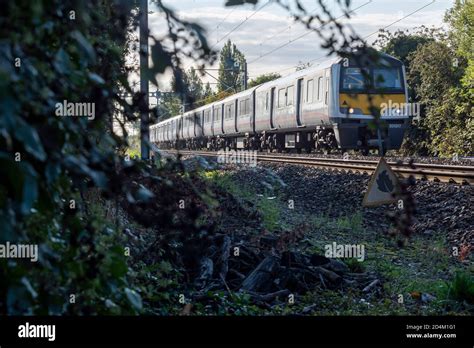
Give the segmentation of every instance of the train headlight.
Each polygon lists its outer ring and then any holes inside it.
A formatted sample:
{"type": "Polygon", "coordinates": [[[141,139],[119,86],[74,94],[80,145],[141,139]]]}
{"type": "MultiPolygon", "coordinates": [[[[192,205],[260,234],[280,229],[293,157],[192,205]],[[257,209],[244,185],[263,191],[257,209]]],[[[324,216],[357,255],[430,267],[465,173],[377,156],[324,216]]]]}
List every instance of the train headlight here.
{"type": "Polygon", "coordinates": [[[351,114],[354,113],[354,109],[353,108],[349,108],[348,112],[351,114]]]}

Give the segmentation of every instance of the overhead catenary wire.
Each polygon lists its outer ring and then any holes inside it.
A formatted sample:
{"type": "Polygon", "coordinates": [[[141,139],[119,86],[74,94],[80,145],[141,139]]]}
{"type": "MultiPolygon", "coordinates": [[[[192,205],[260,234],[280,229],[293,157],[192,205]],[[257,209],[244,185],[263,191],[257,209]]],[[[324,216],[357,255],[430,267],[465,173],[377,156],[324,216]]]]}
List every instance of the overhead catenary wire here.
{"type": "Polygon", "coordinates": [[[225,22],[228,18],[237,8],[238,7],[234,7],[230,12],[229,10],[229,13],[218,23],[213,31],[214,32],[216,32],[221,24],[225,22]]]}
{"type": "Polygon", "coordinates": [[[261,10],[265,7],[272,2],[272,0],[268,0],[268,1],[257,9],[251,14],[248,16],[242,21],[232,29],[226,34],[217,41],[211,48],[211,49],[215,47],[216,45],[238,29],[245,23],[261,10]]]}
{"type": "MultiPolygon", "coordinates": [[[[294,20],[291,24],[269,37],[261,41],[258,45],[263,45],[264,43],[269,41],[278,35],[290,29],[293,24],[295,24],[294,20]]],[[[314,10],[309,11],[309,13],[313,13],[317,8],[312,9],[314,10]]]]}
{"type": "MultiPolygon", "coordinates": [[[[249,64],[253,63],[259,60],[268,55],[273,53],[278,50],[285,47],[290,44],[310,34],[315,30],[319,30],[331,22],[327,22],[315,29],[309,29],[304,33],[294,39],[290,40],[271,50],[266,52],[266,53],[250,61],[249,64]]],[[[374,0],[369,0],[369,1],[352,10],[348,12],[349,14],[371,3],[374,0]]],[[[339,19],[346,16],[346,14],[344,14],[334,19],[335,20],[339,19]]]]}
{"type": "MultiPolygon", "coordinates": [[[[431,2],[402,17],[391,23],[381,28],[362,38],[364,40],[365,40],[371,36],[372,36],[382,30],[384,30],[401,21],[419,12],[420,11],[436,2],[436,0],[432,0],[431,2]]],[[[316,61],[324,58],[328,56],[327,55],[323,55],[321,56],[316,58],[308,61],[304,64],[310,64],[316,61]]],[[[298,65],[295,65],[290,67],[278,70],[279,73],[285,71],[294,69],[298,67],[298,65]]]]}
{"type": "MultiPolygon", "coordinates": [[[[377,33],[381,30],[384,30],[405,19],[415,14],[436,2],[436,0],[432,0],[431,2],[421,7],[389,24],[375,31],[370,34],[363,37],[362,39],[365,40],[371,36],[377,33]]],[[[309,64],[326,57],[328,55],[324,55],[308,61],[306,64],[309,64]]],[[[372,2],[374,0],[370,0],[369,2],[362,5],[350,11],[349,14],[372,2]]],[[[287,68],[278,70],[279,73],[298,67],[297,65],[287,68]]],[[[208,98],[204,98],[195,102],[192,104],[196,104],[205,100],[208,98]]],[[[286,44],[281,46],[283,47],[294,41],[298,39],[298,38],[290,42],[284,43],[286,44]]],[[[259,10],[271,2],[272,1],[268,1],[265,5],[261,6],[259,10]]],[[[312,30],[304,34],[306,35],[312,32],[312,30]]],[[[249,63],[255,62],[254,60],[249,63]]],[[[224,92],[228,90],[228,87],[224,92]]],[[[262,56],[258,58],[262,58],[262,56]]],[[[336,18],[337,19],[340,17],[336,18]]]]}

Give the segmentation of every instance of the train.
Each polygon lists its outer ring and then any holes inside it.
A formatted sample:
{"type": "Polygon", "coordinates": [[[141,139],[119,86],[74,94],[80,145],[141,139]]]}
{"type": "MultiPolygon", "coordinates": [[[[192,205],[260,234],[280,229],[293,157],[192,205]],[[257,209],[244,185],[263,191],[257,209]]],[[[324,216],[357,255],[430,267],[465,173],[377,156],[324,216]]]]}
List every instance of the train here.
{"type": "Polygon", "coordinates": [[[307,68],[245,90],[220,100],[183,113],[150,126],[150,141],[160,148],[169,148],[194,150],[205,149],[252,150],[284,152],[339,151],[356,150],[366,154],[374,148],[383,154],[388,150],[400,148],[412,115],[405,112],[408,98],[405,67],[401,61],[387,54],[378,51],[375,58],[358,54],[332,58],[316,66],[307,68]]]}

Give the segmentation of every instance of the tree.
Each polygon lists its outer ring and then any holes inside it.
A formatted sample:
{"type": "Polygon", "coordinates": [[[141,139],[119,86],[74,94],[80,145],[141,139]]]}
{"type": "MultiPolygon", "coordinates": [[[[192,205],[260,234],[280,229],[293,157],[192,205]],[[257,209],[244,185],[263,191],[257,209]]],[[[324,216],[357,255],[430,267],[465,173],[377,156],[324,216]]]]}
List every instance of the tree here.
{"type": "Polygon", "coordinates": [[[472,92],[474,77],[474,2],[470,1],[456,0],[452,8],[446,12],[444,20],[449,24],[451,31],[450,30],[449,40],[455,49],[457,54],[467,60],[467,67],[465,70],[465,75],[462,80],[464,86],[471,89],[472,92]]]}
{"type": "Polygon", "coordinates": [[[177,115],[181,113],[182,100],[178,94],[168,93],[163,93],[161,98],[159,100],[157,107],[157,113],[160,121],[177,115]]]}
{"type": "Polygon", "coordinates": [[[205,86],[203,94],[205,95],[203,97],[205,98],[213,95],[214,93],[211,87],[209,82],[207,82],[205,86]]]}
{"type": "Polygon", "coordinates": [[[473,77],[469,63],[472,58],[472,51],[467,48],[472,46],[473,28],[473,6],[461,0],[457,0],[452,9],[448,10],[445,16],[445,21],[449,24],[450,30],[446,32],[440,28],[427,28],[423,26],[411,31],[403,31],[399,30],[393,33],[381,30],[375,44],[384,52],[402,60],[406,67],[409,96],[411,101],[420,103],[421,109],[420,119],[413,121],[401,150],[411,155],[416,154],[422,155],[433,154],[450,157],[456,154],[472,154],[472,139],[474,135],[474,126],[472,104],[473,97],[472,86],[473,77]]]}
{"type": "MultiPolygon", "coordinates": [[[[417,50],[417,48],[423,45],[437,40],[441,40],[446,37],[445,33],[440,29],[432,28],[422,26],[413,30],[398,30],[392,33],[391,31],[380,30],[374,46],[378,47],[381,51],[401,60],[405,66],[409,76],[410,74],[410,64],[409,55],[417,50]]],[[[408,82],[408,92],[410,100],[414,102],[418,101],[417,96],[413,89],[414,84],[408,82]]]]}
{"type": "MultiPolygon", "coordinates": [[[[33,5],[22,1],[4,3],[0,15],[1,28],[0,81],[2,91],[0,100],[0,243],[8,242],[39,245],[40,256],[34,266],[0,257],[0,315],[55,315],[138,314],[142,309],[141,295],[145,293],[129,275],[129,263],[122,247],[118,247],[124,235],[119,218],[113,219],[100,213],[105,207],[103,199],[114,202],[116,212],[122,204],[133,210],[139,201],[142,209],[153,193],[148,189],[151,181],[161,186],[160,194],[172,199],[174,180],[163,186],[162,169],[159,173],[148,163],[122,156],[127,145],[127,130],[123,122],[135,122],[139,113],[148,109],[142,94],[134,92],[128,81],[127,59],[130,33],[137,32],[137,9],[132,2],[118,0],[77,3],[59,0],[38,0],[33,5]],[[56,113],[62,102],[88,104],[88,111],[76,111],[75,117],[62,117],[56,113]],[[128,180],[136,175],[150,179],[147,183],[141,182],[139,188],[128,180]],[[112,130],[114,117],[123,130],[123,138],[112,130]],[[71,301],[71,294],[81,297],[77,303],[71,301]]],[[[155,5],[167,15],[168,33],[157,39],[151,36],[150,53],[152,64],[146,74],[156,86],[156,77],[170,67],[176,75],[181,50],[192,51],[193,58],[208,60],[210,51],[199,25],[180,21],[171,10],[159,2],[155,5]],[[179,40],[179,48],[168,43],[179,40]]],[[[156,223],[165,225],[173,219],[175,211],[171,204],[158,207],[162,217],[152,217],[156,223]]],[[[185,233],[189,236],[199,235],[200,228],[185,233]]],[[[180,220],[180,230],[186,230],[180,220]]]]}
{"type": "Polygon", "coordinates": [[[410,30],[398,30],[393,32],[382,30],[379,31],[376,41],[374,42],[374,46],[379,47],[381,51],[382,51],[399,59],[407,66],[409,65],[408,55],[413,52],[421,45],[437,40],[441,40],[446,37],[442,29],[430,28],[423,26],[410,30]]]}
{"type": "Polygon", "coordinates": [[[243,68],[246,61],[244,54],[237,49],[236,45],[232,43],[229,39],[221,50],[220,55],[218,82],[217,88],[218,92],[229,91],[237,92],[243,90],[243,68]]]}
{"type": "MultiPolygon", "coordinates": [[[[202,82],[195,69],[192,67],[186,72],[182,72],[181,80],[182,84],[182,92],[181,92],[185,107],[184,112],[194,108],[197,101],[201,101],[204,97],[204,87],[202,82]]],[[[176,76],[173,76],[171,83],[171,88],[173,92],[178,92],[177,80],[176,76]]]]}
{"type": "Polygon", "coordinates": [[[266,74],[263,74],[258,76],[254,79],[252,79],[249,83],[249,87],[253,87],[276,79],[281,77],[281,75],[277,73],[270,73],[266,74]]]}
{"type": "Polygon", "coordinates": [[[462,155],[472,153],[472,144],[474,132],[474,115],[472,107],[473,103],[466,90],[461,86],[461,80],[464,74],[465,64],[453,64],[453,60],[457,59],[460,63],[461,59],[446,43],[434,41],[421,46],[408,57],[411,66],[409,80],[413,84],[417,99],[423,107],[422,117],[418,125],[420,136],[416,139],[422,143],[414,142],[418,148],[425,147],[429,153],[447,157],[451,157],[455,154],[462,155]]]}

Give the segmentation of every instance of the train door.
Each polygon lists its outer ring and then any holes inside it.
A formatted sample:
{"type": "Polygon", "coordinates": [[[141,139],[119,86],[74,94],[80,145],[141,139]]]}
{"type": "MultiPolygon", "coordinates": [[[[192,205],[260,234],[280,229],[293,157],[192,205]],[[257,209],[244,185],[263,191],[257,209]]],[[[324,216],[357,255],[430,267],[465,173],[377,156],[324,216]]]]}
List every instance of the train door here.
{"type": "Polygon", "coordinates": [[[330,95],[330,70],[328,69],[325,70],[324,85],[324,98],[323,102],[324,106],[324,112],[327,116],[329,111],[330,95]]]}
{"type": "Polygon", "coordinates": [[[224,134],[224,110],[225,106],[226,105],[222,104],[220,110],[221,108],[221,113],[220,111],[221,116],[220,121],[221,129],[220,133],[223,134],[224,134]]]}
{"type": "Polygon", "coordinates": [[[233,115],[234,121],[235,132],[238,133],[238,124],[237,120],[238,114],[237,110],[238,108],[238,101],[236,97],[234,105],[234,111],[233,115]]]}
{"type": "Polygon", "coordinates": [[[255,133],[256,125],[256,96],[255,91],[254,89],[250,97],[250,101],[252,109],[251,114],[251,123],[252,132],[255,133]]]}
{"type": "Polygon", "coordinates": [[[273,87],[272,89],[271,87],[270,100],[270,125],[271,129],[275,129],[274,114],[274,103],[275,87],[273,87]]]}
{"type": "Polygon", "coordinates": [[[298,127],[302,126],[302,120],[301,122],[302,112],[302,105],[303,85],[303,78],[297,80],[297,89],[296,108],[296,115],[297,125],[298,127]]]}
{"type": "Polygon", "coordinates": [[[211,131],[211,135],[214,135],[214,125],[215,111],[215,107],[211,107],[211,126],[210,124],[211,131]]]}

